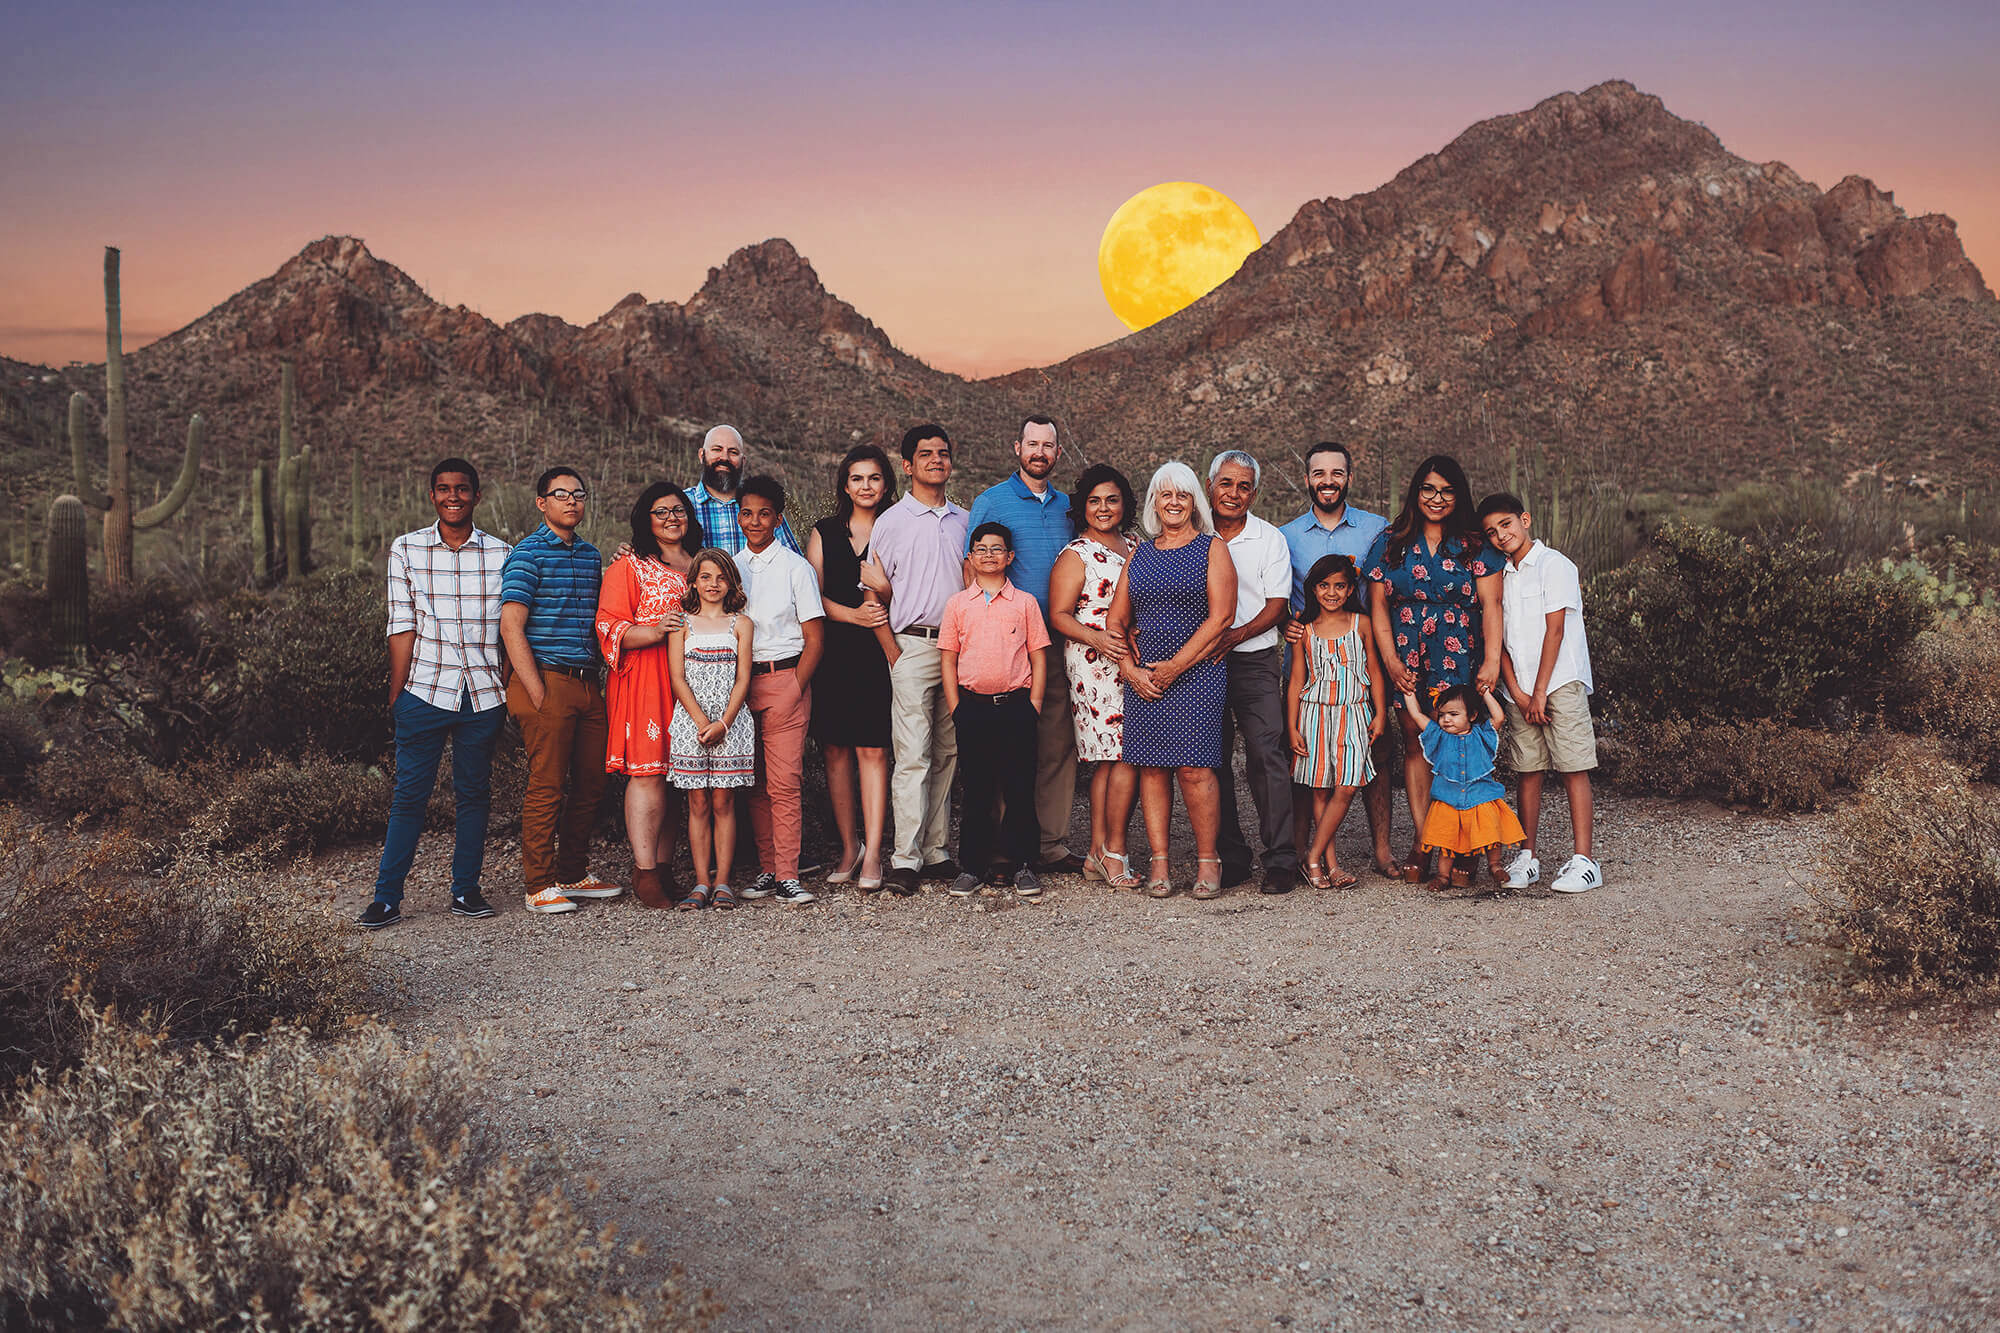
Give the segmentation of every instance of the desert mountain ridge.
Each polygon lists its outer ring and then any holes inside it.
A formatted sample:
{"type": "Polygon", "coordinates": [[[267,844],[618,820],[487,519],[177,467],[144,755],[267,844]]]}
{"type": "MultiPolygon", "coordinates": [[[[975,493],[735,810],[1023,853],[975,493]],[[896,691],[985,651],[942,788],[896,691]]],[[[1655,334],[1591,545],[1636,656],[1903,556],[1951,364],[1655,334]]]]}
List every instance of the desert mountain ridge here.
{"type": "MultiPolygon", "coordinates": [[[[1133,469],[1238,443],[1280,461],[1315,438],[1341,437],[1383,460],[1447,448],[1478,460],[1511,446],[1548,452],[1635,485],[1702,491],[1730,478],[1879,466],[1947,481],[1986,478],[2000,458],[2000,308],[1945,215],[1907,216],[1890,194],[1853,175],[1824,192],[1779,162],[1751,164],[1629,83],[1609,82],[1475,125],[1374,192],[1309,202],[1222,286],[1169,320],[1055,364],[973,382],[927,366],[825,286],[785,239],[740,248],[684,304],[629,296],[583,327],[535,313],[504,324],[431,300],[415,280],[352,237],[325,237],[186,327],[126,355],[135,446],[147,477],[170,470],[188,412],[209,420],[204,501],[234,507],[250,463],[274,452],[279,362],[297,363],[301,436],[342,477],[357,452],[370,475],[400,473],[454,451],[517,480],[560,455],[618,482],[690,474],[692,444],[716,420],[743,427],[757,462],[821,490],[837,456],[857,439],[893,444],[910,422],[936,419],[952,428],[971,485],[1001,474],[1021,414],[1054,410],[1077,458],[1109,458],[1133,469]]],[[[24,492],[66,473],[60,402],[74,386],[102,401],[101,368],[53,370],[0,361],[0,443],[24,492]]]]}

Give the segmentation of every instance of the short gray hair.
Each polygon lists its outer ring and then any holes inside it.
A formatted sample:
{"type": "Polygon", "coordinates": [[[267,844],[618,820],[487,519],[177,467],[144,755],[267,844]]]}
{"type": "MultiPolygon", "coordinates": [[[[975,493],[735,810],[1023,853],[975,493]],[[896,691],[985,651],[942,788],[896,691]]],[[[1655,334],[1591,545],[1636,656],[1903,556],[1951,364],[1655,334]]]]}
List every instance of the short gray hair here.
{"type": "Polygon", "coordinates": [[[1223,465],[1234,464],[1245,467],[1252,472],[1253,482],[1253,489],[1261,485],[1261,466],[1253,456],[1241,449],[1229,449],[1220,453],[1212,460],[1208,472],[1208,479],[1212,484],[1223,465]]]}
{"type": "Polygon", "coordinates": [[[1140,527],[1150,537],[1160,536],[1162,528],[1156,509],[1156,501],[1163,490],[1189,495],[1194,509],[1195,526],[1202,532],[1214,534],[1214,526],[1208,499],[1193,469],[1186,464],[1176,460],[1163,464],[1153,475],[1146,490],[1140,516],[1140,527]]]}
{"type": "Polygon", "coordinates": [[[700,450],[705,451],[710,444],[727,437],[733,437],[740,451],[746,447],[740,431],[731,424],[719,424],[707,430],[700,450]]]}

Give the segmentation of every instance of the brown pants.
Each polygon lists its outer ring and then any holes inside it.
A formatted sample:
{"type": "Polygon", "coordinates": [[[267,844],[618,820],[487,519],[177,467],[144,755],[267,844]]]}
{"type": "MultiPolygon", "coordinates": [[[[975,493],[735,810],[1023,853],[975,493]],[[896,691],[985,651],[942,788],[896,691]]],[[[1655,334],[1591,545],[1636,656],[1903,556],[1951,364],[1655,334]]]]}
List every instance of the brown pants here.
{"type": "Polygon", "coordinates": [[[588,869],[588,843],[607,781],[604,763],[608,732],[604,699],[599,685],[556,672],[543,672],[545,696],[539,711],[530,706],[520,675],[512,676],[507,687],[506,704],[522,735],[529,769],[521,816],[522,863],[526,891],[531,895],[553,884],[570,884],[584,879],[588,869]]]}

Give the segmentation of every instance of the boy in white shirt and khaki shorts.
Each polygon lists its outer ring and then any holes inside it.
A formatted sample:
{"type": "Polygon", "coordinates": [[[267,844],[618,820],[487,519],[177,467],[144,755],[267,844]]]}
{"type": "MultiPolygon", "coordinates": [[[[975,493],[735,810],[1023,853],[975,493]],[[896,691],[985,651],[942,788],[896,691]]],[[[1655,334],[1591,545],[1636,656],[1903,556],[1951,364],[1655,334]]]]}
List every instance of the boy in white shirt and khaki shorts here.
{"type": "Polygon", "coordinates": [[[1508,724],[1505,740],[1509,762],[1520,777],[1519,806],[1528,841],[1508,864],[1505,888],[1524,888],[1541,881],[1536,846],[1544,774],[1552,770],[1561,776],[1568,796],[1575,851],[1548,886],[1555,892],[1580,893],[1603,884],[1602,870],[1592,856],[1593,801],[1590,773],[1597,765],[1595,734],[1587,699],[1593,688],[1578,572],[1574,562],[1531,536],[1531,516],[1518,496],[1496,493],[1481,502],[1477,513],[1488,540],[1508,561],[1503,575],[1502,606],[1506,650],[1502,660],[1502,700],[1508,724]]]}

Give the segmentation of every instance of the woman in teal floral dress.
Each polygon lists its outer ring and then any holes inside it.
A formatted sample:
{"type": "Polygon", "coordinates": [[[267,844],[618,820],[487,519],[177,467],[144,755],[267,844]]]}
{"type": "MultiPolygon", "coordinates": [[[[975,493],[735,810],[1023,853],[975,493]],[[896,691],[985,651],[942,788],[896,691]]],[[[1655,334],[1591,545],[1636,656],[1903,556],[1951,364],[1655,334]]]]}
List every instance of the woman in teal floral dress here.
{"type": "MultiPolygon", "coordinates": [[[[1416,692],[1427,702],[1443,687],[1470,682],[1487,689],[1498,683],[1504,642],[1501,625],[1502,557],[1488,545],[1480,531],[1466,475],[1458,461],[1439,454],[1423,460],[1414,471],[1400,511],[1361,563],[1364,577],[1376,590],[1369,600],[1371,623],[1391,689],[1416,692]]],[[[1429,807],[1430,771],[1422,753],[1417,731],[1406,713],[1399,713],[1404,734],[1405,790],[1415,827],[1422,830],[1429,807]]],[[[1405,878],[1423,876],[1421,850],[1414,846],[1404,868],[1405,878]]]]}

